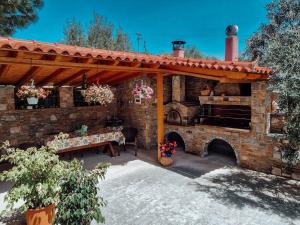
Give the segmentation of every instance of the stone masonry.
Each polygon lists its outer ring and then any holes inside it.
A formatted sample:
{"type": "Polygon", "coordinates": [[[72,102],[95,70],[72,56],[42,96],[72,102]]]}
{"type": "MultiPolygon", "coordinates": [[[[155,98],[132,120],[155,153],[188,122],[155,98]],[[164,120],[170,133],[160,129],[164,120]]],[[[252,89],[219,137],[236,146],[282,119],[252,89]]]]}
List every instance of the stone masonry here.
{"type": "Polygon", "coordinates": [[[12,145],[16,146],[23,143],[41,144],[44,136],[61,132],[69,132],[73,131],[84,124],[91,128],[94,127],[103,127],[105,123],[106,118],[116,112],[116,102],[106,106],[73,107],[73,93],[72,88],[60,88],[60,108],[31,109],[19,110],[15,110],[14,99],[14,86],[4,86],[0,88],[0,104],[2,108],[0,111],[0,143],[8,139],[12,145]]]}

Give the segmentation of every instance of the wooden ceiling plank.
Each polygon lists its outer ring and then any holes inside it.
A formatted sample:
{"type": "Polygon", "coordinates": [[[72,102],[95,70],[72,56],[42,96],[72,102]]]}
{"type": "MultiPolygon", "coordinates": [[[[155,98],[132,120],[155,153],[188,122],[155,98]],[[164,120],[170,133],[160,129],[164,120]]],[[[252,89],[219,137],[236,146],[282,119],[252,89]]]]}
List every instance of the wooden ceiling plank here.
{"type": "Polygon", "coordinates": [[[107,82],[111,85],[112,85],[120,83],[120,82],[128,80],[137,76],[135,74],[131,74],[127,76],[119,79],[115,79],[114,81],[107,82]]]}
{"type": "Polygon", "coordinates": [[[90,83],[102,80],[102,78],[106,78],[112,76],[114,74],[118,73],[118,71],[103,71],[101,72],[100,72],[94,75],[88,79],[89,84],[90,83]]]}
{"type": "Polygon", "coordinates": [[[109,79],[116,76],[117,75],[124,73],[124,71],[119,72],[113,71],[109,72],[108,72],[98,77],[97,76],[97,81],[100,82],[105,81],[103,80],[109,79]]]}
{"type": "Polygon", "coordinates": [[[118,74],[118,75],[108,79],[103,82],[110,83],[120,79],[126,78],[126,77],[131,75],[136,76],[140,73],[124,73],[122,74],[118,74]]]}
{"type": "Polygon", "coordinates": [[[2,65],[0,71],[0,78],[4,77],[8,72],[11,67],[11,65],[2,65]]]}
{"type": "Polygon", "coordinates": [[[69,83],[80,76],[81,76],[91,70],[89,69],[81,69],[81,70],[77,72],[69,77],[55,84],[55,85],[60,86],[64,85],[69,83]]]}
{"type": "Polygon", "coordinates": [[[38,74],[41,71],[42,67],[38,66],[32,66],[16,83],[17,86],[20,86],[26,83],[35,77],[37,73],[38,74]]]}
{"type": "Polygon", "coordinates": [[[63,68],[59,68],[53,72],[42,80],[36,83],[39,85],[44,85],[52,81],[57,77],[67,70],[69,69],[63,68]]]}

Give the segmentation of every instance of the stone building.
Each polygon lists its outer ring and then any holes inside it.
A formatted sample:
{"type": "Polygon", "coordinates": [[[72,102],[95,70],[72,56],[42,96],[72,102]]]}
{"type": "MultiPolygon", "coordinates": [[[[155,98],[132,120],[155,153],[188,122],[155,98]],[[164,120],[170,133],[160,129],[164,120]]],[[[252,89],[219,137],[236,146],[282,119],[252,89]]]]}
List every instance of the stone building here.
{"type": "MultiPolygon", "coordinates": [[[[161,56],[91,49],[65,45],[32,41],[19,40],[8,38],[0,38],[0,141],[9,140],[11,144],[17,146],[23,143],[41,143],[45,136],[61,132],[71,132],[79,126],[84,124],[90,127],[104,127],[106,121],[113,117],[121,118],[125,126],[136,127],[138,131],[138,145],[150,151],[157,150],[157,144],[164,138],[177,138],[186,152],[204,157],[208,154],[211,144],[217,141],[233,149],[238,165],[243,167],[266,172],[271,172],[281,175],[280,167],[281,159],[277,146],[281,136],[273,132],[279,133],[282,128],[282,118],[272,114],[272,105],[273,95],[267,91],[267,84],[271,71],[267,68],[259,67],[253,62],[237,62],[237,51],[238,39],[234,30],[227,32],[225,56],[226,61],[216,60],[188,59],[184,58],[183,42],[179,41],[173,42],[173,56],[161,56]],[[30,80],[34,79],[37,85],[51,88],[53,92],[53,104],[45,104],[35,109],[27,109],[21,106],[15,95],[17,88],[30,80]],[[83,106],[79,104],[77,89],[82,89],[84,79],[89,83],[110,84],[113,88],[116,97],[113,103],[106,106],[83,106]],[[150,100],[143,100],[139,105],[132,96],[132,88],[142,81],[154,89],[156,97],[150,100]]],[[[294,177],[298,176],[299,171],[295,170],[294,177]]]]}

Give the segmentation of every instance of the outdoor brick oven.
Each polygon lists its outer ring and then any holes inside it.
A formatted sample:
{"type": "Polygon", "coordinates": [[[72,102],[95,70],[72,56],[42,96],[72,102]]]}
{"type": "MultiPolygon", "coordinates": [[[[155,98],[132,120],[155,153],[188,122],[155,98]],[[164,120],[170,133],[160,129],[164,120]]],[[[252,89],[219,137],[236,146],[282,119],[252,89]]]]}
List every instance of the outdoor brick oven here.
{"type": "MultiPolygon", "coordinates": [[[[186,91],[185,76],[174,75],[172,78],[172,102],[165,104],[165,122],[170,124],[185,125],[193,123],[193,119],[199,111],[200,107],[198,103],[190,102],[186,101],[185,94],[186,91]]],[[[184,58],[184,47],[185,41],[173,41],[173,57],[179,57],[184,58]]]]}

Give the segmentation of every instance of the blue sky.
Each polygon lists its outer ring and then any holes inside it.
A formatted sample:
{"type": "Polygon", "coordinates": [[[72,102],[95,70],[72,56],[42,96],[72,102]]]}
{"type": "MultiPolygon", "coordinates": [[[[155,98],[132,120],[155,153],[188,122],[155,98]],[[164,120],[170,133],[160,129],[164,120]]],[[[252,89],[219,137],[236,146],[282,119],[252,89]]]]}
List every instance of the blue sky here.
{"type": "Polygon", "coordinates": [[[27,28],[19,30],[15,33],[14,37],[24,39],[29,39],[50,42],[57,42],[63,39],[63,30],[67,20],[75,18],[81,22],[86,28],[94,12],[104,16],[117,27],[120,26],[130,35],[131,42],[136,50],[137,48],[136,33],[141,32],[143,41],[145,40],[150,53],[156,54],[164,52],[171,52],[171,41],[177,39],[183,39],[190,45],[196,45],[204,54],[215,56],[223,60],[224,54],[225,29],[228,24],[237,24],[239,27],[239,51],[241,52],[245,47],[245,42],[258,27],[261,23],[266,22],[266,11],[264,7],[270,0],[160,0],[44,0],[44,6],[39,12],[39,20],[35,23],[28,26],[27,28]]]}

